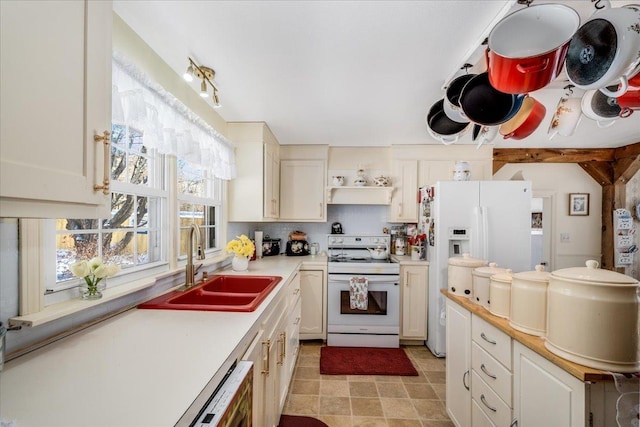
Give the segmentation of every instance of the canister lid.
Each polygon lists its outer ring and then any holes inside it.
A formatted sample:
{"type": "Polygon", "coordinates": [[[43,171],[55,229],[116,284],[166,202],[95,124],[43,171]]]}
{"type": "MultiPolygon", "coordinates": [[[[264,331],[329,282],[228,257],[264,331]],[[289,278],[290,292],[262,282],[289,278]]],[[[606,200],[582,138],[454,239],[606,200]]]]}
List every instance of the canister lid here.
{"type": "Polygon", "coordinates": [[[600,283],[604,285],[609,284],[638,286],[638,281],[637,280],[629,276],[616,272],[599,268],[599,263],[595,260],[589,260],[585,263],[587,267],[575,267],[556,270],[550,274],[552,277],[589,282],[596,284],[600,283]]]}
{"type": "Polygon", "coordinates": [[[489,278],[491,275],[502,273],[506,273],[507,269],[503,268],[499,268],[497,263],[491,262],[488,266],[478,267],[472,271],[472,275],[489,278]]]}
{"type": "Polygon", "coordinates": [[[544,271],[544,265],[536,265],[534,271],[519,272],[513,275],[513,277],[518,279],[525,280],[533,281],[548,282],[550,277],[550,273],[544,271]]]}
{"type": "Polygon", "coordinates": [[[464,253],[462,257],[452,257],[448,260],[449,265],[466,267],[479,267],[487,265],[487,261],[482,259],[472,258],[469,253],[464,253]]]}
{"type": "Polygon", "coordinates": [[[510,269],[506,269],[505,273],[500,273],[492,275],[490,278],[491,281],[501,282],[510,284],[512,281],[513,276],[512,274],[512,270],[510,269]]]}

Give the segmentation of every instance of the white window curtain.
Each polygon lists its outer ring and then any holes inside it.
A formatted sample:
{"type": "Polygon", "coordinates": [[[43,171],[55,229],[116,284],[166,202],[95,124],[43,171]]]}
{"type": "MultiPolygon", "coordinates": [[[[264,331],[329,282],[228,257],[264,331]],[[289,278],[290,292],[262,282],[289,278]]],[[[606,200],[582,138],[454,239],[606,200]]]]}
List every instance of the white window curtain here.
{"type": "Polygon", "coordinates": [[[125,58],[122,54],[114,53],[113,60],[112,119],[114,123],[125,123],[143,132],[145,145],[156,149],[163,154],[172,154],[184,159],[192,164],[212,171],[217,178],[228,180],[233,179],[236,173],[233,143],[226,138],[194,113],[175,97],[158,84],[150,80],[148,76],[125,58]]]}

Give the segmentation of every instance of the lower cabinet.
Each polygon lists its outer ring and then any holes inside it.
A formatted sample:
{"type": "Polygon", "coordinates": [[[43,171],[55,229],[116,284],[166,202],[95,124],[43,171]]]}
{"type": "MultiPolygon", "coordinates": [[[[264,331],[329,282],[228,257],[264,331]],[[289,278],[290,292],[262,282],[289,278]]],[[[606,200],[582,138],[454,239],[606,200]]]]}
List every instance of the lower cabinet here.
{"type": "Polygon", "coordinates": [[[427,314],[428,305],[427,301],[428,287],[428,266],[401,265],[400,269],[401,281],[401,299],[402,303],[401,316],[401,326],[400,339],[426,340],[427,336],[427,314]]]}
{"type": "Polygon", "coordinates": [[[515,341],[514,351],[514,417],[517,422],[518,427],[534,427],[538,426],[557,427],[585,427],[587,418],[585,404],[587,385],[529,349],[515,341]]]}
{"type": "Polygon", "coordinates": [[[300,327],[300,339],[326,339],[327,285],[326,283],[327,277],[325,270],[317,269],[319,270],[300,270],[300,277],[302,313],[300,327]]]}
{"type": "Polygon", "coordinates": [[[446,374],[446,410],[455,426],[462,427],[511,427],[605,427],[616,425],[614,411],[607,402],[607,381],[591,384],[580,380],[501,330],[452,300],[446,299],[446,349],[447,353],[446,374]]]}
{"type": "Polygon", "coordinates": [[[243,355],[242,360],[248,360],[254,362],[252,425],[256,427],[277,427],[285,401],[299,350],[299,333],[301,303],[300,294],[300,277],[299,272],[289,283],[270,313],[263,322],[259,331],[243,355]]]}
{"type": "Polygon", "coordinates": [[[467,427],[471,425],[471,393],[470,389],[471,379],[471,313],[467,310],[447,299],[446,306],[446,410],[453,423],[458,427],[467,427]]]}

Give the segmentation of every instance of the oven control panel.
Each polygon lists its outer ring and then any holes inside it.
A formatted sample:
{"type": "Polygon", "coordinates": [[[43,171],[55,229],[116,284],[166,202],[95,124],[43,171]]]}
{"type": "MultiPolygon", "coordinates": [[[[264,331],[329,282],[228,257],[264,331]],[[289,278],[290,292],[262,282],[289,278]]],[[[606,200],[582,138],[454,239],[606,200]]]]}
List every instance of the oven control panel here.
{"type": "Polygon", "coordinates": [[[345,234],[339,235],[328,235],[328,246],[330,249],[335,247],[344,248],[368,248],[380,246],[384,246],[388,247],[390,243],[390,236],[385,234],[381,235],[349,235],[345,234]]]}

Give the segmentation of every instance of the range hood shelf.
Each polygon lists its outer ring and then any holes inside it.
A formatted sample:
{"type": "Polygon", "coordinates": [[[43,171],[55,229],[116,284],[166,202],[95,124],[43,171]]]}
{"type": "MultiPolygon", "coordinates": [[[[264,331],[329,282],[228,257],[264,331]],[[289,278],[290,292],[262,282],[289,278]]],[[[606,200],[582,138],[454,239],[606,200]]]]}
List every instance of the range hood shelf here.
{"type": "Polygon", "coordinates": [[[327,204],[345,204],[384,205],[390,205],[394,187],[364,186],[329,186],[326,189],[327,204]]]}

